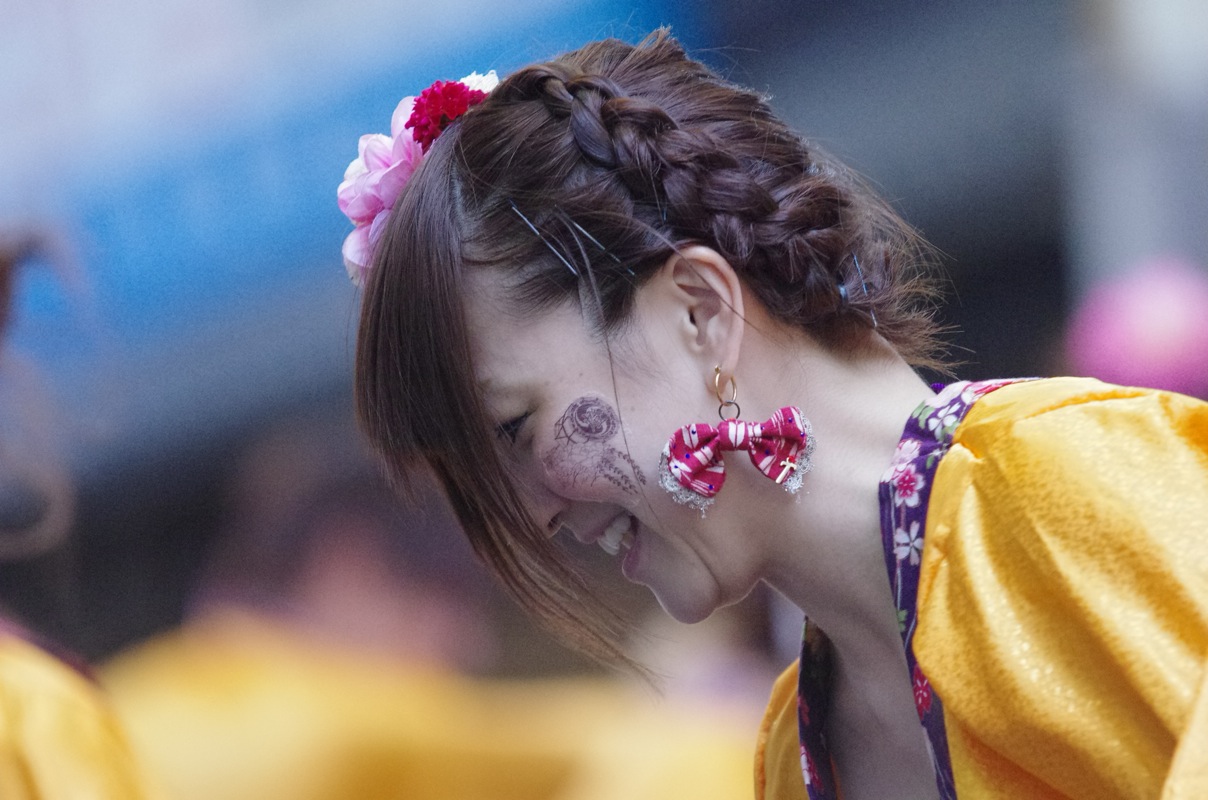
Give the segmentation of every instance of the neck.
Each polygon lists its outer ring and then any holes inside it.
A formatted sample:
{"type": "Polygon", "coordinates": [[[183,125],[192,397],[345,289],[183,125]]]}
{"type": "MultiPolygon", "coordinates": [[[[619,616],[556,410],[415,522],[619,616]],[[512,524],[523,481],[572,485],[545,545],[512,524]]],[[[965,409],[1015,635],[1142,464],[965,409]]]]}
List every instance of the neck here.
{"type": "Polygon", "coordinates": [[[785,377],[758,400],[760,406],[797,402],[812,424],[817,441],[812,467],[797,498],[748,483],[747,490],[766,492],[743,506],[761,511],[742,532],[758,562],[760,576],[796,604],[825,632],[833,646],[831,708],[826,730],[845,793],[853,797],[887,797],[887,773],[899,796],[935,797],[934,776],[916,711],[894,604],[886,571],[880,526],[879,486],[912,411],[933,393],[880,336],[873,336],[868,348],[843,359],[807,340],[795,348],[746,341],[742,360],[765,374],[785,377]],[[876,761],[870,761],[868,741],[878,741],[876,761]]]}
{"type": "Polygon", "coordinates": [[[764,392],[771,403],[797,402],[811,422],[817,442],[812,467],[797,498],[778,497],[760,505],[759,533],[754,534],[763,554],[762,577],[807,613],[851,663],[872,665],[900,658],[901,644],[886,573],[880,529],[879,482],[890,462],[910,413],[933,392],[887,344],[877,336],[866,351],[855,357],[840,357],[812,342],[805,342],[786,358],[784,345],[768,347],[765,353],[744,353],[775,362],[764,366],[787,379],[764,392]]]}

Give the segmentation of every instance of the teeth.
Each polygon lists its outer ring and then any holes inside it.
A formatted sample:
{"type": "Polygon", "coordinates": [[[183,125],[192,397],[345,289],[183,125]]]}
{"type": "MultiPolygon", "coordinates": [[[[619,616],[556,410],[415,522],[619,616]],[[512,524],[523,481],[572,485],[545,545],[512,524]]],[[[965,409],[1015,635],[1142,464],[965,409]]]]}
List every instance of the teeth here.
{"type": "Polygon", "coordinates": [[[618,517],[610,523],[598,541],[599,546],[608,553],[614,556],[618,554],[623,543],[627,546],[632,542],[632,534],[630,530],[632,523],[632,518],[626,514],[618,517]],[[625,540],[628,535],[628,541],[625,540]]]}

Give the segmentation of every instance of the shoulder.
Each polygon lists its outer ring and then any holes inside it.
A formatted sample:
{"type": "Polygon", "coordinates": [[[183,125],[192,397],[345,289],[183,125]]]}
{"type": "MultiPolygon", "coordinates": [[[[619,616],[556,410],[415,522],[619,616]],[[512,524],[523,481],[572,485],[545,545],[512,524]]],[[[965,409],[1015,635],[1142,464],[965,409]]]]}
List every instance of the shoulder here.
{"type": "Polygon", "coordinates": [[[979,399],[955,432],[952,446],[937,468],[929,507],[919,587],[915,654],[944,703],[946,718],[978,746],[977,764],[1022,763],[1029,775],[1084,782],[1088,796],[1157,796],[1152,786],[1134,786],[1138,776],[1161,775],[1170,757],[1169,745],[1187,723],[1188,701],[1201,677],[1208,635],[1208,406],[1191,398],[1152,390],[1113,386],[1085,379],[1052,379],[1008,385],[979,399]]]}
{"type": "Polygon", "coordinates": [[[1053,559],[1061,550],[1100,552],[1109,545],[1130,552],[1152,550],[1175,563],[1208,572],[1208,443],[1208,404],[1185,396],[1153,390],[1113,386],[1088,379],[1052,379],[1011,384],[978,399],[954,434],[953,443],[936,472],[927,523],[927,547],[943,555],[959,545],[949,537],[955,529],[998,537],[995,548],[1023,550],[1034,559],[1053,559]]]}
{"type": "MultiPolygon", "coordinates": [[[[999,507],[1026,505],[1033,517],[1041,510],[1054,511],[1070,525],[1086,518],[1069,519],[1068,515],[1079,502],[1129,516],[1163,514],[1164,509],[1191,522],[1188,512],[1208,495],[1208,404],[1186,396],[1149,389],[1115,386],[1088,379],[1060,378],[1010,384],[978,399],[954,434],[952,445],[936,472],[933,508],[944,514],[955,497],[976,490],[984,501],[992,501],[999,507]],[[1188,500],[1180,509],[1158,499],[1176,497],[1188,500]]],[[[1196,526],[1208,525],[1202,516],[1196,526]]]]}
{"type": "Polygon", "coordinates": [[[1052,378],[1012,383],[979,398],[955,433],[954,445],[993,456],[988,446],[1041,432],[1060,430],[1068,434],[1063,440],[1046,439],[1029,442],[1034,445],[1078,451],[1080,443],[1105,435],[1113,438],[1161,429],[1190,436],[1189,444],[1203,446],[1208,439],[1208,404],[1187,396],[1146,388],[1118,386],[1087,378],[1052,378]]]}
{"type": "Polygon", "coordinates": [[[24,777],[20,787],[0,781],[0,785],[17,796],[74,796],[135,798],[143,795],[125,737],[96,683],[35,645],[13,634],[0,634],[0,746],[0,772],[24,777]]]}
{"type": "MultiPolygon", "coordinates": [[[[99,700],[100,694],[96,686],[88,677],[22,636],[7,630],[0,633],[0,695],[7,697],[6,708],[9,712],[17,711],[29,701],[50,701],[55,707],[91,709],[99,700]]],[[[13,713],[5,715],[11,725],[13,713]]]]}

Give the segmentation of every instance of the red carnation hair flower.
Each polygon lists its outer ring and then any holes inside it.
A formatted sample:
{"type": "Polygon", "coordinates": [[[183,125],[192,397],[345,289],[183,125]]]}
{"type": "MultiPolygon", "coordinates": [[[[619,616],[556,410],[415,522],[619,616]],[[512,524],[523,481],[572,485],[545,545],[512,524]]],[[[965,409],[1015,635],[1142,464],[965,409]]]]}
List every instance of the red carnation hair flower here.
{"type": "Polygon", "coordinates": [[[426,153],[432,143],[449,124],[466,112],[469,108],[482,102],[487,96],[484,91],[473,89],[458,81],[438,81],[416,97],[412,114],[403,127],[412,129],[414,138],[426,153]]]}

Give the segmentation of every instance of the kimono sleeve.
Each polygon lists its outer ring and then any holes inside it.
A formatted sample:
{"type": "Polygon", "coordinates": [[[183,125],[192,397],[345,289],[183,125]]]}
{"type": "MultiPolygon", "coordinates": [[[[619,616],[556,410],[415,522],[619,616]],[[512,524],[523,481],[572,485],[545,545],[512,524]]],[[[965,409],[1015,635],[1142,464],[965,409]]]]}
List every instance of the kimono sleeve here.
{"type": "Polygon", "coordinates": [[[958,795],[973,797],[1172,798],[1208,797],[1208,691],[1204,680],[1208,649],[1208,406],[1188,397],[1072,379],[1013,385],[988,395],[971,410],[937,472],[929,509],[914,650],[943,705],[958,795]]]}
{"type": "Polygon", "coordinates": [[[756,747],[755,768],[755,800],[807,800],[807,792],[802,775],[797,716],[797,693],[799,670],[799,662],[794,662],[779,677],[775,683],[760,729],[756,747]]]}

